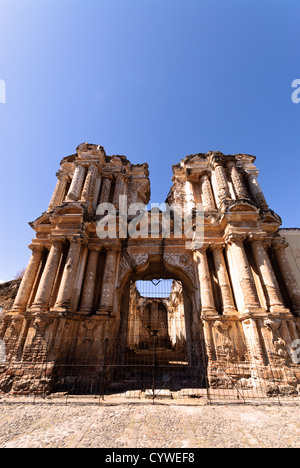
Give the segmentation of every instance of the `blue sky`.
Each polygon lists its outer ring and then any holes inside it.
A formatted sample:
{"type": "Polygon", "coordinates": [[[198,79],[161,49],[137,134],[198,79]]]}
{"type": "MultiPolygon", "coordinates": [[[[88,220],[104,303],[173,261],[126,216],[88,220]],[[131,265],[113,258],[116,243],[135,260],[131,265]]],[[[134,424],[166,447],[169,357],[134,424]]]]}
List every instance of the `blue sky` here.
{"type": "Polygon", "coordinates": [[[188,154],[218,150],[226,154],[245,153],[256,155],[260,172],[259,180],[269,204],[282,218],[284,227],[300,227],[299,198],[300,103],[295,105],[291,99],[293,80],[300,78],[299,58],[300,54],[300,0],[0,0],[0,79],[6,83],[6,104],[0,104],[0,133],[1,185],[0,280],[9,280],[27,264],[31,252],[26,248],[35,234],[27,224],[46,210],[56,183],[55,174],[63,157],[74,153],[77,145],[84,141],[103,145],[108,155],[125,154],[132,163],[149,162],[153,202],[163,202],[171,185],[172,165],[188,154]]]}

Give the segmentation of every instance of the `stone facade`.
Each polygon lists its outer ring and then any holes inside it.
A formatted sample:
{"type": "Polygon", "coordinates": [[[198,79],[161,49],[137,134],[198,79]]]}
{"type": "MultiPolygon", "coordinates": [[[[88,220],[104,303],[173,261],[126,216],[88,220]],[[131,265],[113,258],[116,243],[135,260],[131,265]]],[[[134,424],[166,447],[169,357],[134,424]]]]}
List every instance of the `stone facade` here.
{"type": "MultiPolygon", "coordinates": [[[[300,337],[300,289],[285,251],[287,244],[279,233],[281,218],[269,208],[258,182],[254,156],[244,154],[226,155],[218,152],[190,155],[173,167],[173,184],[166,201],[171,205],[177,202],[193,219],[196,203],[202,203],[204,210],[204,242],[200,247],[173,233],[171,225],[170,236],[151,235],[151,225],[147,226],[148,238],[118,236],[100,239],[97,233],[97,224],[104,216],[97,214],[98,203],[110,203],[116,207],[117,226],[120,226],[119,195],[127,195],[127,204],[138,203],[148,205],[150,197],[150,184],[147,164],[133,165],[123,156],[107,156],[103,147],[84,143],[79,146],[75,154],[62,159],[55,190],[47,211],[31,224],[37,235],[30,246],[32,255],[13,305],[6,308],[0,330],[0,339],[5,340],[7,355],[0,368],[0,391],[5,392],[51,392],[63,387],[66,382],[84,379],[88,382],[103,381],[104,369],[107,377],[117,359],[129,348],[143,348],[150,338],[146,330],[157,329],[158,347],[176,352],[185,347],[188,367],[199,368],[211,388],[225,385],[219,371],[221,366],[236,384],[253,387],[263,380],[265,390],[269,391],[275,380],[276,385],[296,393],[300,378],[299,362],[293,346],[300,337]],[[158,278],[174,279],[172,294],[165,300],[151,300],[139,296],[134,282],[158,278]],[[243,372],[236,372],[235,365],[238,361],[243,372]]],[[[158,212],[158,223],[163,224],[163,213],[158,212]]],[[[125,223],[133,219],[129,213],[125,223]]]]}

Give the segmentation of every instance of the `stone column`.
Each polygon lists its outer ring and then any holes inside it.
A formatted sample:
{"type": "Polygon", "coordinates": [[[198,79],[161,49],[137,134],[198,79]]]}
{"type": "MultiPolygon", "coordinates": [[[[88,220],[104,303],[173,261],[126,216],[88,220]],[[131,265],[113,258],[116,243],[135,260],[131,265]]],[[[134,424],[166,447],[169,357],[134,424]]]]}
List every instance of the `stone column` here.
{"type": "Polygon", "coordinates": [[[70,201],[77,201],[80,197],[83,185],[86,172],[86,170],[84,166],[80,165],[77,165],[75,171],[69,191],[67,195],[67,200],[70,201]]]}
{"type": "Polygon", "coordinates": [[[234,189],[237,199],[249,199],[249,196],[245,185],[242,177],[238,170],[234,161],[230,161],[227,165],[233,185],[234,189]]]}
{"type": "Polygon", "coordinates": [[[102,287],[102,291],[99,308],[97,312],[98,315],[105,315],[109,316],[112,312],[114,295],[115,289],[116,277],[117,269],[118,249],[116,248],[108,247],[105,264],[102,287]]]}
{"type": "Polygon", "coordinates": [[[100,197],[99,204],[104,203],[108,203],[109,201],[111,189],[112,181],[112,176],[104,175],[103,175],[101,188],[101,192],[100,197]]]}
{"type": "Polygon", "coordinates": [[[36,244],[38,245],[33,244],[28,247],[32,250],[32,255],[20,285],[12,310],[20,313],[25,310],[32,291],[33,286],[35,282],[37,273],[40,266],[41,261],[44,249],[44,245],[36,244]]]}
{"type": "Polygon", "coordinates": [[[219,158],[214,156],[212,159],[212,163],[213,169],[215,174],[218,187],[218,197],[220,202],[223,202],[225,200],[231,199],[231,197],[225,170],[219,158]]]}
{"type": "Polygon", "coordinates": [[[95,246],[91,246],[89,251],[89,255],[87,267],[85,275],[84,283],[83,287],[82,298],[79,311],[80,314],[87,315],[91,313],[93,309],[94,294],[95,292],[96,278],[98,261],[99,253],[99,248],[95,246]]]}
{"type": "Polygon", "coordinates": [[[34,301],[32,308],[46,311],[49,307],[49,303],[55,279],[59,265],[64,244],[65,240],[64,238],[57,238],[59,239],[54,239],[46,262],[34,301]]]}
{"type": "Polygon", "coordinates": [[[56,206],[58,206],[62,204],[66,195],[66,191],[68,182],[68,177],[67,175],[63,173],[59,173],[58,176],[58,180],[52,197],[49,205],[48,210],[49,211],[53,210],[56,206]]]}
{"type": "Polygon", "coordinates": [[[268,205],[261,189],[259,184],[255,173],[249,173],[248,176],[248,182],[251,194],[253,198],[254,202],[256,202],[259,207],[265,210],[269,209],[268,208],[268,205]]]}
{"type": "Polygon", "coordinates": [[[236,309],[235,306],[232,292],[229,278],[223,252],[223,245],[214,244],[210,246],[212,250],[213,254],[216,271],[219,285],[221,291],[223,311],[223,315],[228,315],[232,313],[236,313],[236,309]]]}
{"type": "Polygon", "coordinates": [[[293,312],[294,312],[300,315],[300,290],[291,267],[288,259],[286,255],[285,248],[289,245],[283,241],[282,241],[272,243],[272,247],[275,251],[276,258],[286,287],[293,306],[293,312]]]}
{"type": "Polygon", "coordinates": [[[126,184],[124,176],[120,174],[120,175],[117,176],[116,181],[114,193],[113,198],[113,202],[112,202],[116,209],[119,209],[119,196],[124,195],[125,193],[125,188],[126,184]]]}
{"type": "Polygon", "coordinates": [[[97,178],[99,172],[97,167],[94,163],[89,168],[87,174],[87,175],[83,189],[81,199],[84,201],[93,201],[94,195],[95,186],[97,178]]]}
{"type": "Polygon", "coordinates": [[[259,270],[264,289],[265,294],[269,308],[271,312],[278,311],[283,312],[287,312],[287,309],[285,309],[284,304],[276,278],[273,269],[272,265],[264,246],[262,240],[258,239],[253,238],[255,239],[250,242],[256,265],[259,270]]]}
{"type": "Polygon", "coordinates": [[[216,210],[215,202],[209,177],[207,174],[203,174],[200,179],[202,196],[202,202],[204,210],[207,211],[216,210]]]}
{"type": "Polygon", "coordinates": [[[64,269],[60,286],[57,298],[54,309],[59,310],[70,310],[71,302],[74,291],[75,283],[82,245],[83,239],[79,237],[72,237],[68,238],[70,245],[68,255],[64,269]]]}
{"type": "Polygon", "coordinates": [[[240,288],[243,298],[244,308],[243,312],[246,313],[255,310],[261,310],[261,307],[257,292],[255,283],[250,267],[245,250],[243,242],[244,237],[236,235],[230,235],[226,240],[228,247],[231,251],[232,255],[231,256],[232,260],[234,263],[240,288]]]}
{"type": "Polygon", "coordinates": [[[210,273],[207,258],[206,252],[207,246],[195,251],[194,255],[197,263],[199,280],[202,312],[203,315],[216,315],[217,313],[214,302],[213,295],[210,273]]]}

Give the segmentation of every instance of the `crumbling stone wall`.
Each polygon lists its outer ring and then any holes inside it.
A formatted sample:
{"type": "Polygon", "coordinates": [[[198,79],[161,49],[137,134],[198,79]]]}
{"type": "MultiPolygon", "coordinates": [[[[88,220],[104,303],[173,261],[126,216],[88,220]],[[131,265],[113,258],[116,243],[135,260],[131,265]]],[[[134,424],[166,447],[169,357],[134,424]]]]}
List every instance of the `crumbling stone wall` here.
{"type": "MultiPolygon", "coordinates": [[[[118,202],[120,196],[127,195],[127,203],[149,204],[150,184],[147,164],[131,164],[125,156],[107,156],[103,147],[86,143],[77,147],[76,154],[63,158],[57,177],[57,183],[47,211],[30,225],[37,234],[30,246],[32,255],[20,285],[15,282],[1,287],[5,309],[0,331],[0,338],[6,342],[7,360],[0,370],[0,390],[13,392],[50,391],[68,381],[75,382],[83,378],[90,383],[102,379],[108,361],[113,362],[117,353],[121,354],[127,332],[131,282],[139,279],[172,278],[181,281],[186,343],[190,366],[198,366],[212,387],[225,386],[228,375],[235,385],[254,386],[261,378],[269,387],[271,374],[275,377],[277,388],[285,381],[285,391],[299,391],[299,363],[293,347],[300,337],[300,290],[285,252],[287,245],[278,232],[282,220],[268,205],[258,181],[258,170],[255,165],[255,157],[247,154],[225,155],[219,152],[200,153],[188,156],[173,166],[173,183],[167,199],[168,204],[176,203],[195,222],[195,211],[200,203],[203,208],[204,235],[200,246],[183,233],[182,237],[175,236],[172,216],[168,237],[164,236],[162,229],[153,237],[151,222],[146,227],[147,238],[116,236],[99,237],[97,227],[103,216],[97,209],[100,203],[109,203],[114,207],[118,229],[124,219],[118,202]],[[80,371],[85,365],[90,373],[80,371]],[[78,375],[69,374],[76,367],[78,375]]],[[[161,228],[165,219],[161,211],[158,215],[158,223],[161,228]]],[[[125,220],[127,227],[132,220],[132,214],[127,214],[125,220]]],[[[114,224],[108,226],[108,235],[114,231],[114,224]]]]}

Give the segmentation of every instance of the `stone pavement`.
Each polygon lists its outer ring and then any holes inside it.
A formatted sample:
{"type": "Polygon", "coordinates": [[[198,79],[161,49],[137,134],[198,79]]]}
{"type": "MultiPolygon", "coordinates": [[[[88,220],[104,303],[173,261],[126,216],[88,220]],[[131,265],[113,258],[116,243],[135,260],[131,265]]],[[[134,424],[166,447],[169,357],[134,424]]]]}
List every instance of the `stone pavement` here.
{"type": "Polygon", "coordinates": [[[300,405],[290,404],[282,406],[274,405],[197,405],[164,402],[157,401],[155,405],[144,402],[137,403],[127,402],[100,403],[96,400],[87,404],[83,402],[66,402],[39,400],[34,402],[13,400],[1,398],[0,403],[0,448],[152,448],[270,448],[300,448],[300,405]]]}

